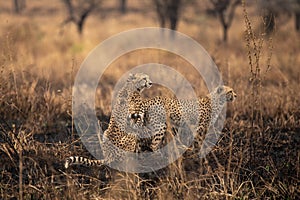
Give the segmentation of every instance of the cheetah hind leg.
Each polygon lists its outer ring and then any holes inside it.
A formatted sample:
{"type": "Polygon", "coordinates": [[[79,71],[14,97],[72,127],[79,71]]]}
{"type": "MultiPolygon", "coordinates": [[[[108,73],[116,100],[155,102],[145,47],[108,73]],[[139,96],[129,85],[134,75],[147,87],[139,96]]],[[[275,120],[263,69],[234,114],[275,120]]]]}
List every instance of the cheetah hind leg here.
{"type": "Polygon", "coordinates": [[[69,166],[73,165],[77,165],[94,166],[102,166],[104,164],[104,160],[97,160],[89,159],[84,157],[78,156],[72,156],[68,158],[67,158],[65,162],[65,167],[66,169],[70,167],[69,166]]]}

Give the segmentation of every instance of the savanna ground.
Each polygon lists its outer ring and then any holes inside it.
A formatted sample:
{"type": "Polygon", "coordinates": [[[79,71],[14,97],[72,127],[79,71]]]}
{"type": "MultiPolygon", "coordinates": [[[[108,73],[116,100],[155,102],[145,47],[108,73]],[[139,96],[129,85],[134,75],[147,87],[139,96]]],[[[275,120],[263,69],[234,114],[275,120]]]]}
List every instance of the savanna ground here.
{"type": "MultiPolygon", "coordinates": [[[[65,9],[59,0],[49,2],[43,1],[28,1],[27,9],[18,15],[13,13],[10,1],[2,2],[0,6],[0,41],[1,45],[0,64],[1,71],[0,88],[0,199],[135,199],[144,198],[167,199],[299,199],[300,195],[299,179],[300,175],[300,104],[299,100],[300,68],[300,47],[299,34],[294,29],[293,20],[286,18],[278,19],[276,33],[270,37],[263,37],[260,33],[262,21],[254,3],[246,7],[248,13],[246,17],[241,6],[237,8],[235,17],[229,32],[229,41],[225,45],[221,40],[221,27],[217,18],[207,15],[203,5],[186,7],[179,23],[178,30],[196,40],[206,49],[216,62],[226,84],[234,88],[238,96],[237,100],[232,104],[228,104],[227,116],[220,140],[206,158],[181,159],[177,162],[158,172],[148,175],[149,179],[141,188],[141,180],[137,175],[118,171],[104,167],[89,168],[82,166],[75,166],[65,171],[63,163],[66,157],[74,154],[91,157],[77,135],[72,122],[72,86],[76,73],[84,59],[93,48],[102,41],[119,32],[131,29],[158,25],[155,12],[148,1],[129,1],[127,14],[120,14],[115,5],[116,1],[105,1],[100,12],[89,17],[83,35],[79,37],[73,24],[61,25],[66,17],[65,9]],[[246,30],[256,36],[244,34],[246,30]],[[245,23],[249,18],[250,24],[245,23]]],[[[152,50],[139,50],[122,56],[112,63],[101,80],[96,101],[98,114],[103,127],[107,125],[111,111],[111,96],[114,86],[120,77],[132,67],[149,62],[159,62],[173,67],[185,75],[188,80],[197,85],[197,94],[204,95],[206,91],[201,79],[186,62],[177,56],[164,52],[152,50]]],[[[159,87],[155,85],[149,90],[144,92],[145,96],[161,95],[159,87]]]]}

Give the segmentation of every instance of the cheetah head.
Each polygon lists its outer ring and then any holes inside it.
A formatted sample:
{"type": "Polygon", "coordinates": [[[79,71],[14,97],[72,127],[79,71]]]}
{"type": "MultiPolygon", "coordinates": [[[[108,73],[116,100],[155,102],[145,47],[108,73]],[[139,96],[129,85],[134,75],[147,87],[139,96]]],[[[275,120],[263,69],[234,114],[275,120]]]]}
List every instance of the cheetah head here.
{"type": "Polygon", "coordinates": [[[233,102],[237,97],[236,93],[233,90],[233,89],[227,86],[225,86],[221,85],[223,86],[219,86],[213,90],[213,92],[209,95],[215,99],[219,99],[222,102],[233,102]]]}
{"type": "Polygon", "coordinates": [[[141,73],[137,73],[133,74],[130,74],[128,80],[127,78],[127,83],[128,83],[132,84],[135,89],[139,92],[141,92],[146,88],[150,88],[152,86],[152,82],[147,74],[141,73]]]}

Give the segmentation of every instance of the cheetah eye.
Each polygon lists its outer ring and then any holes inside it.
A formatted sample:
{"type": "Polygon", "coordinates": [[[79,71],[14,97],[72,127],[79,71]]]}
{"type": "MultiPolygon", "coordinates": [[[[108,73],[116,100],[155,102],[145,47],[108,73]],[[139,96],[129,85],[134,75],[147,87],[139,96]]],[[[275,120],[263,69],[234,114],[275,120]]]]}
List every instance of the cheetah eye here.
{"type": "Polygon", "coordinates": [[[131,118],[135,119],[139,118],[139,115],[136,113],[135,113],[131,115],[131,118]]]}

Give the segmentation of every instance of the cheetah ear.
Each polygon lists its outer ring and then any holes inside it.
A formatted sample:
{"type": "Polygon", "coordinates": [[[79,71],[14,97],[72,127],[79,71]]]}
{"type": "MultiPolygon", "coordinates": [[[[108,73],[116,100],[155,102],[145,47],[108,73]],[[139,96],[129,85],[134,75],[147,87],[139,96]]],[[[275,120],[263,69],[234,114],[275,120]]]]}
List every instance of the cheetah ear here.
{"type": "Polygon", "coordinates": [[[219,94],[223,91],[223,87],[222,86],[218,86],[217,91],[218,95],[219,94]]]}
{"type": "Polygon", "coordinates": [[[128,79],[126,80],[131,81],[134,79],[134,74],[130,73],[128,79]]]}

